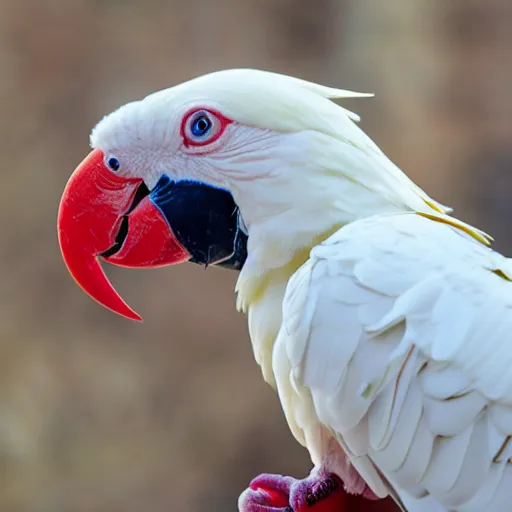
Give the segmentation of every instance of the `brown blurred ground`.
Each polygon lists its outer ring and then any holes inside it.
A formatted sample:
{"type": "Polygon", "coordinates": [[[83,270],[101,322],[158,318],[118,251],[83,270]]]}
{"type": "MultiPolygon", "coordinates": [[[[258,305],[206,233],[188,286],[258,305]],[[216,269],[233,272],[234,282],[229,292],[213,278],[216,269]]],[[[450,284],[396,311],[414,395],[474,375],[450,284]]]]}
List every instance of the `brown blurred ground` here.
{"type": "Polygon", "coordinates": [[[214,69],[239,66],[260,67],[293,74],[332,85],[377,93],[377,98],[348,104],[363,115],[362,125],[401,167],[438,199],[456,207],[457,214],[498,236],[498,247],[512,254],[510,230],[512,178],[512,3],[508,0],[386,0],[209,0],[0,0],[0,151],[1,157],[0,244],[0,512],[235,511],[237,497],[250,478],[263,471],[305,474],[309,469],[308,457],[291,439],[274,392],[263,383],[251,353],[244,318],[234,311],[233,273],[187,267],[154,271],[108,270],[122,293],[146,320],[139,326],[108,313],[81,293],[67,274],[58,251],[55,228],[57,202],[69,173],[88,151],[88,131],[102,115],[131,99],[214,69]]]}

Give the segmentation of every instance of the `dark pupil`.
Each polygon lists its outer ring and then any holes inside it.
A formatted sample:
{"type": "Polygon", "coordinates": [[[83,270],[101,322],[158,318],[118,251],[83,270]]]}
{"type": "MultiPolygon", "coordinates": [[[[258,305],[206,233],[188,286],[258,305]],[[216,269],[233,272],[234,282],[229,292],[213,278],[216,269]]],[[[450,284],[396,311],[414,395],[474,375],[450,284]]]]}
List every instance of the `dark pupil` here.
{"type": "Polygon", "coordinates": [[[192,126],[192,134],[195,136],[202,136],[206,134],[210,128],[211,126],[211,121],[205,116],[199,116],[194,122],[192,126]]]}
{"type": "Polygon", "coordinates": [[[115,158],[114,159],[113,157],[108,160],[108,164],[111,169],[115,171],[116,171],[119,169],[120,165],[119,161],[115,158]]]}

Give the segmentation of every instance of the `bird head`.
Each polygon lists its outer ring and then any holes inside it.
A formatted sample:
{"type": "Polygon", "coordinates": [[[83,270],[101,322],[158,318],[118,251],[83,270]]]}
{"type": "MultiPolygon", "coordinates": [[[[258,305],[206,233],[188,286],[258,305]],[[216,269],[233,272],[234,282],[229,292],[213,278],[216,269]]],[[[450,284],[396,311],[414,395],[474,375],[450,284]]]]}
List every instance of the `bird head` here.
{"type": "Polygon", "coordinates": [[[91,133],[91,152],[73,172],[64,190],[58,213],[58,231],[60,247],[68,269],[79,285],[96,300],[111,310],[133,319],[141,319],[120,297],[109,282],[100,264],[100,259],[124,267],[155,267],[191,261],[203,265],[216,265],[241,269],[253,255],[253,265],[279,266],[316,237],[343,223],[368,214],[425,205],[426,195],[400,172],[356,125],[357,116],[331,101],[335,98],[359,97],[369,95],[326,87],[283,75],[256,70],[238,69],[221,71],[202,76],[123,106],[101,120],[91,133]]]}

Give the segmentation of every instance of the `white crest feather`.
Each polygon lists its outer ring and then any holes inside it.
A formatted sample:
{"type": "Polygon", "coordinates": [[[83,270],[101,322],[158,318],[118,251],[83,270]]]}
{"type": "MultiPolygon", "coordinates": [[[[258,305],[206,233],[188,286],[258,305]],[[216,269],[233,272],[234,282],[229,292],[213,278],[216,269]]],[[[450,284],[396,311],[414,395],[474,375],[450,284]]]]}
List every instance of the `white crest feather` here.
{"type": "Polygon", "coordinates": [[[100,147],[106,139],[111,141],[114,133],[121,133],[130,127],[140,135],[153,136],[159,132],[164,134],[169,122],[170,112],[181,110],[184,105],[201,104],[216,107],[226,115],[242,124],[279,131],[292,132],[308,129],[325,130],[333,118],[347,117],[354,121],[359,121],[359,115],[329,101],[333,99],[369,97],[374,95],[324,86],[282,74],[252,69],[229,69],[206,74],[164,90],[153,93],[142,99],[123,106],[101,120],[91,133],[91,147],[100,147]],[[152,119],[151,126],[147,126],[148,118],[152,119]],[[326,118],[332,118],[330,122],[325,123],[326,118]]]}

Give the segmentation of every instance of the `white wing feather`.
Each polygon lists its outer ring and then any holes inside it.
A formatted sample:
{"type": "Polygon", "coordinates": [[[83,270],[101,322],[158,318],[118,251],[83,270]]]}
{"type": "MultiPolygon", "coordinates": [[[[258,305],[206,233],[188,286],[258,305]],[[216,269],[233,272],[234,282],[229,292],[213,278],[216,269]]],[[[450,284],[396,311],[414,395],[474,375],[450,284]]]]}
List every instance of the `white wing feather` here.
{"type": "Polygon", "coordinates": [[[372,217],[347,225],[312,251],[310,259],[290,280],[284,302],[282,327],[275,346],[274,371],[285,411],[294,431],[303,432],[312,453],[322,449],[309,434],[319,423],[331,430],[361,475],[378,495],[385,495],[393,487],[411,512],[423,510],[424,505],[460,512],[509,512],[512,499],[512,283],[505,278],[511,271],[511,262],[455,228],[412,214],[372,217]],[[286,404],[309,401],[299,417],[286,404]]]}

